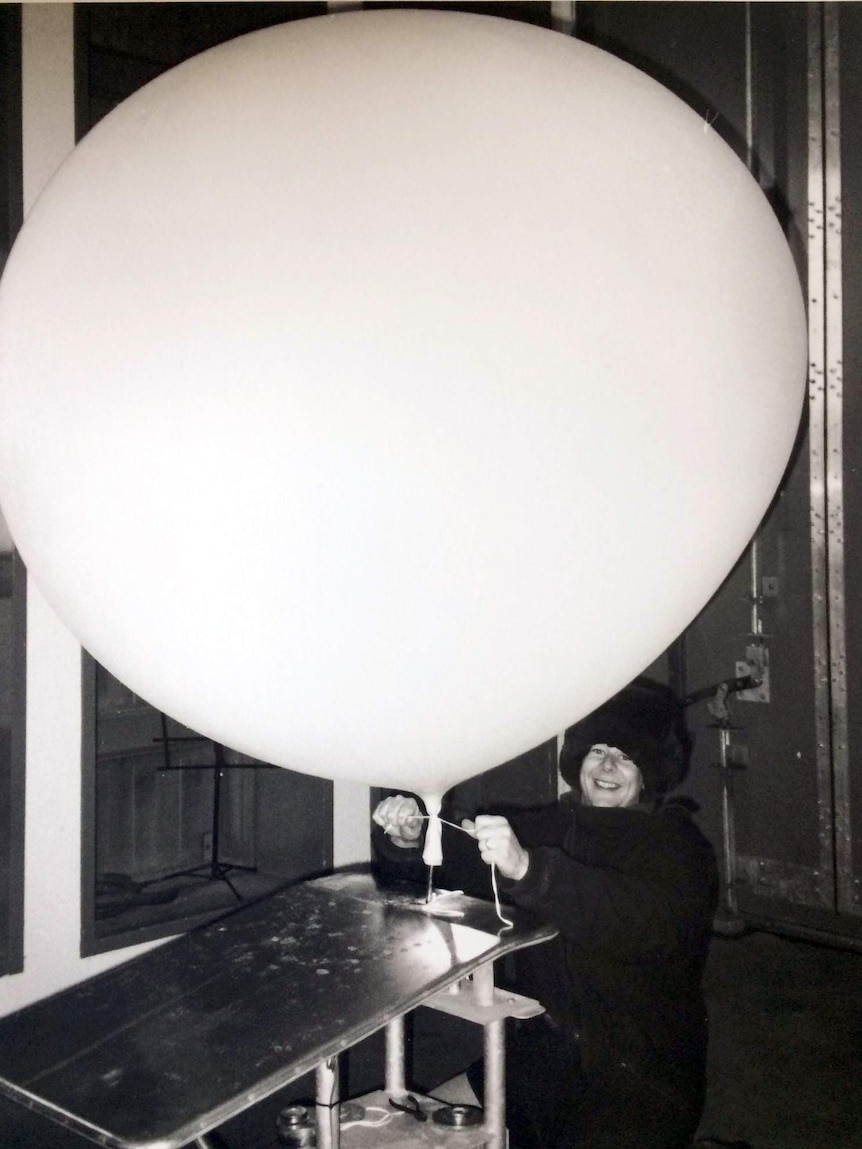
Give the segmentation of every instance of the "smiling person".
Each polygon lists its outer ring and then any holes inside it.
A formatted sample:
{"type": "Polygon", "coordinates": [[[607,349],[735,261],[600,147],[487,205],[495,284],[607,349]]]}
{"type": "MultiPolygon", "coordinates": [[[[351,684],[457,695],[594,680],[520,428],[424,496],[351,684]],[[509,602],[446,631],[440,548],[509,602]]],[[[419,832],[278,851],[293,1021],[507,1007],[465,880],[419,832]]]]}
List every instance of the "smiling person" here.
{"type": "MultiPolygon", "coordinates": [[[[556,941],[520,951],[517,989],[539,999],[547,1011],[542,1017],[511,1023],[507,1053],[507,1114],[511,1149],[687,1149],[694,1137],[704,1103],[707,1022],[701,982],[717,900],[718,878],[713,851],[692,820],[691,803],[665,797],[685,774],[690,747],[681,706],[668,688],[641,678],[565,733],[559,771],[574,789],[553,806],[512,816],[480,815],[461,824],[476,839],[482,861],[496,866],[508,899],[557,925],[560,932],[556,941]]],[[[400,798],[375,811],[375,820],[402,851],[422,843],[410,799],[400,798]]],[[[480,1065],[468,1075],[478,1095],[482,1093],[480,1065]]]]}

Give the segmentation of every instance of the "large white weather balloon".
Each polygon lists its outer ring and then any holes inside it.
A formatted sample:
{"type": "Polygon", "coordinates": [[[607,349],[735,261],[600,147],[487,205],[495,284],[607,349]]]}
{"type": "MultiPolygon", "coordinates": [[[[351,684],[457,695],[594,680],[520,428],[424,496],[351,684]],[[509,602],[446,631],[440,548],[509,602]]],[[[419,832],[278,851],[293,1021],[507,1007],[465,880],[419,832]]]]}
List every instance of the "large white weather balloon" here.
{"type": "Polygon", "coordinates": [[[703,120],[657,83],[608,54],[562,35],[494,17],[394,9],[308,19],[249,35],[198,56],[148,85],[100,123],[72,154],[29,215],[0,288],[0,500],[32,578],[85,647],[131,688],[194,728],[257,757],[307,772],[435,793],[554,735],[641,671],[693,618],[732,567],[762,517],[784,469],[799,420],[806,362],[803,310],[797,277],[778,223],[744,166],[703,120]]]}

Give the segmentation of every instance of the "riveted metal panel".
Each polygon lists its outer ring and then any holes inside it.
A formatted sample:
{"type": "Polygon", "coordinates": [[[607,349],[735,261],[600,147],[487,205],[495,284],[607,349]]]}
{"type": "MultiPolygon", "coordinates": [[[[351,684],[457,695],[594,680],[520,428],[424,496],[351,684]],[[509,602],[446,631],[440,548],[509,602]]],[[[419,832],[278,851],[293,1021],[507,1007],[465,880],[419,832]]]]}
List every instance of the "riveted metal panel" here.
{"type": "MultiPolygon", "coordinates": [[[[737,663],[753,648],[769,653],[769,699],[754,691],[729,696],[730,757],[738,766],[733,781],[737,900],[741,915],[748,915],[757,894],[739,858],[761,858],[809,875],[781,911],[794,918],[800,901],[831,911],[834,905],[831,854],[828,664],[825,565],[824,457],[822,435],[823,367],[822,337],[813,355],[810,392],[811,422],[806,418],[778,495],[758,531],[756,543],[685,635],[688,690],[694,693],[737,673],[737,663]],[[815,702],[815,636],[819,639],[820,705],[815,702]],[[812,517],[812,487],[816,510],[812,517]]],[[[746,130],[752,135],[750,165],[784,228],[805,284],[810,230],[822,254],[822,169],[818,153],[820,83],[813,83],[814,106],[809,110],[809,68],[806,8],[752,4],[749,11],[745,74],[746,130]],[[809,111],[813,112],[814,152],[809,166],[809,111]]],[[[724,840],[714,812],[721,811],[721,771],[708,769],[720,760],[720,744],[705,702],[690,707],[690,721],[696,732],[695,762],[687,789],[702,805],[701,822],[717,846],[724,840]]],[[[816,330],[820,297],[816,297],[812,314],[816,330]]]]}
{"type": "Polygon", "coordinates": [[[836,822],[836,875],[841,910],[861,919],[860,879],[862,875],[862,775],[857,758],[862,741],[862,516],[862,284],[862,141],[857,130],[862,109],[862,8],[858,5],[836,4],[834,15],[840,31],[840,106],[836,108],[836,122],[840,113],[841,178],[839,226],[840,252],[843,256],[840,285],[843,322],[841,365],[843,380],[841,403],[841,462],[843,522],[835,526],[841,528],[844,578],[842,588],[843,617],[837,615],[836,637],[842,641],[844,657],[833,668],[838,690],[833,687],[835,716],[836,822]]]}
{"type": "Polygon", "coordinates": [[[838,908],[843,912],[862,913],[853,880],[853,851],[848,746],[845,611],[843,412],[843,321],[840,92],[839,23],[835,4],[823,5],[823,108],[824,264],[823,295],[825,302],[825,430],[830,688],[835,849],[838,908]]]}
{"type": "MultiPolygon", "coordinates": [[[[862,771],[854,767],[854,747],[862,744],[862,546],[852,533],[862,530],[862,383],[862,270],[862,139],[855,130],[862,108],[862,5],[823,4],[663,5],[579,3],[578,34],[643,66],[698,110],[750,166],[782,223],[806,288],[810,339],[809,388],[806,418],[779,493],[747,554],[678,644],[686,671],[685,692],[700,696],[706,686],[733,677],[752,644],[760,644],[769,657],[770,690],[730,696],[726,752],[738,766],[733,779],[731,874],[742,915],[761,914],[768,903],[770,919],[846,937],[862,933],[862,805],[862,771]]],[[[697,741],[688,790],[701,804],[701,823],[719,850],[727,841],[722,816],[722,758],[714,715],[705,699],[689,707],[697,741]]],[[[743,476],[731,476],[717,498],[730,497],[743,476]]]]}
{"type": "Polygon", "coordinates": [[[763,898],[777,899],[795,905],[808,906],[816,904],[819,900],[822,883],[820,871],[807,866],[739,854],[736,860],[738,876],[747,886],[753,894],[763,898]]]}
{"type": "Polygon", "coordinates": [[[830,691],[827,471],[826,420],[826,268],[825,221],[826,215],[824,101],[824,44],[822,11],[814,4],[809,11],[808,36],[808,210],[809,450],[814,678],[819,845],[821,862],[820,870],[829,886],[821,890],[821,899],[826,905],[832,901],[833,829],[830,691]]]}

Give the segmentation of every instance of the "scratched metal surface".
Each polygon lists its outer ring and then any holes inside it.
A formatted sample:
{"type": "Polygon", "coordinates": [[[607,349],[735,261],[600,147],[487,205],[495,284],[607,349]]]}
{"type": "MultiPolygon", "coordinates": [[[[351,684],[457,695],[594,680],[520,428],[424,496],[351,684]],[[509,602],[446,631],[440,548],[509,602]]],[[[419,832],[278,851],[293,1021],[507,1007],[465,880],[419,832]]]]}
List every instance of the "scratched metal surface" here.
{"type": "Polygon", "coordinates": [[[456,900],[465,917],[459,921],[437,920],[415,910],[416,888],[381,886],[369,875],[352,874],[299,884],[0,1020],[0,1091],[102,1145],[120,1148],[177,1149],[312,1069],[320,1061],[347,1048],[490,959],[549,938],[554,931],[522,913],[505,909],[515,928],[504,930],[491,905],[465,897],[456,900]]]}

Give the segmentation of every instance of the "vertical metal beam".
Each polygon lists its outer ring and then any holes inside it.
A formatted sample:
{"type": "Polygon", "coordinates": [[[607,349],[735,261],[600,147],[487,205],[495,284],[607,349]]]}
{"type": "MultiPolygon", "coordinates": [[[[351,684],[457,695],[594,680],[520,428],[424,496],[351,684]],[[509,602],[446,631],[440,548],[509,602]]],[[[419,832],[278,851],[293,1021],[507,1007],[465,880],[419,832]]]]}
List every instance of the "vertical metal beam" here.
{"type": "Polygon", "coordinates": [[[400,1015],[388,1022],[385,1031],[385,1088],[388,1095],[398,1097],[406,1092],[405,1079],[405,1022],[404,1015],[400,1015]]]}
{"type": "Polygon", "coordinates": [[[862,913],[854,879],[852,850],[850,778],[848,744],[844,564],[843,435],[843,330],[840,81],[839,5],[830,2],[823,6],[823,105],[824,169],[823,174],[825,210],[823,234],[824,260],[825,461],[829,638],[829,666],[837,896],[839,912],[862,913]]]}
{"type": "MultiPolygon", "coordinates": [[[[745,81],[745,155],[746,165],[750,173],[755,176],[756,161],[754,143],[755,125],[754,78],[753,20],[751,0],[746,0],[745,9],[744,63],[745,81]]],[[[760,544],[758,528],[751,541],[749,548],[749,578],[750,620],[749,631],[752,636],[759,637],[762,633],[762,621],[760,615],[760,544]]]]}
{"type": "Polygon", "coordinates": [[[827,524],[826,399],[826,268],[825,223],[826,211],[824,107],[824,46],[822,5],[810,5],[808,17],[808,289],[809,381],[808,403],[809,433],[810,528],[812,587],[815,722],[819,852],[818,895],[822,905],[834,907],[834,826],[832,792],[832,739],[830,705],[829,600],[827,524]]]}
{"type": "Polygon", "coordinates": [[[721,777],[722,807],[723,869],[723,892],[720,909],[727,917],[728,923],[732,929],[739,917],[737,891],[737,862],[733,773],[729,757],[730,729],[726,726],[720,726],[718,730],[720,742],[720,757],[719,766],[721,777]]]}
{"type": "Polygon", "coordinates": [[[505,1149],[508,1143],[505,1118],[506,1104],[505,1081],[505,1019],[498,1019],[484,1025],[484,1058],[485,1108],[484,1129],[487,1134],[486,1149],[505,1149]]]}
{"type": "Polygon", "coordinates": [[[750,172],[754,172],[755,160],[754,145],[755,123],[754,82],[753,17],[751,0],[746,0],[745,7],[745,124],[746,164],[750,172]]]}
{"type": "MultiPolygon", "coordinates": [[[[485,1096],[484,1101],[485,1115],[483,1127],[487,1135],[487,1149],[506,1149],[507,1141],[505,1113],[506,1109],[505,1076],[505,1021],[501,1018],[484,1023],[484,1082],[485,1096]]],[[[494,962],[488,962],[474,970],[473,985],[477,1003],[484,1006],[493,1006],[495,999],[494,976],[494,962]]]]}
{"type": "Polygon", "coordinates": [[[574,36],[576,25],[576,0],[552,0],[550,7],[550,22],[552,30],[558,31],[566,35],[574,36]]]}
{"type": "MultiPolygon", "coordinates": [[[[25,857],[24,928],[25,969],[14,985],[0,989],[0,1003],[11,990],[16,1008],[85,976],[81,959],[80,878],[81,856],[81,648],[31,581],[28,587],[27,620],[25,857]]],[[[46,183],[74,147],[73,5],[60,3],[22,4],[22,127],[24,210],[28,214],[46,183]]]]}

